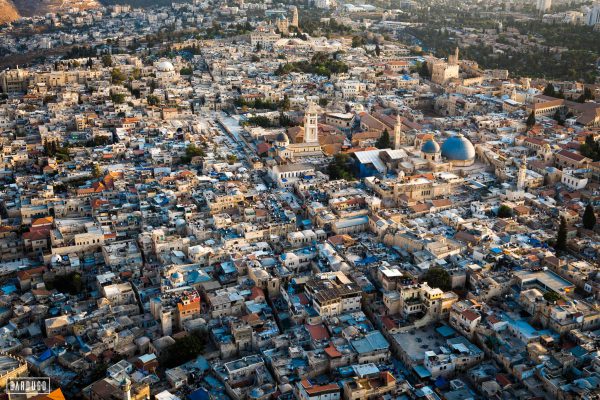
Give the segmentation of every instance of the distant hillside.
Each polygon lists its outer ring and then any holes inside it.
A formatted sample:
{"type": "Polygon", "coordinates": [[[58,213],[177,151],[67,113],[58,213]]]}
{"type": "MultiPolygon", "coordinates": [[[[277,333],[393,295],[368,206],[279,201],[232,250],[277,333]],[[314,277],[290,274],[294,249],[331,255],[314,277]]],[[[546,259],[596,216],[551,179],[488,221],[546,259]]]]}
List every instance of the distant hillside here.
{"type": "Polygon", "coordinates": [[[11,22],[19,18],[20,17],[19,13],[17,9],[11,0],[0,0],[0,24],[11,22]]]}
{"type": "MultiPolygon", "coordinates": [[[[100,7],[100,3],[96,0],[12,0],[18,11],[21,16],[26,17],[41,15],[48,13],[56,13],[65,12],[73,8],[82,10],[100,7]]],[[[8,0],[0,0],[1,1],[10,1],[8,0]]]]}
{"type": "Polygon", "coordinates": [[[45,13],[57,13],[64,12],[70,9],[77,9],[82,10],[100,7],[100,3],[96,0],[0,0],[0,24],[11,22],[21,17],[28,17],[47,14],[45,13]]]}
{"type": "Polygon", "coordinates": [[[103,5],[107,6],[119,4],[124,4],[129,5],[135,8],[143,8],[156,7],[169,6],[173,3],[191,3],[191,0],[99,0],[103,5]]]}
{"type": "Polygon", "coordinates": [[[108,6],[118,4],[127,4],[133,7],[140,7],[145,8],[159,6],[169,6],[174,2],[192,2],[189,0],[0,0],[0,24],[11,22],[21,17],[28,17],[47,14],[45,13],[57,13],[64,12],[73,8],[81,10],[96,8],[101,5],[108,6]]]}
{"type": "Polygon", "coordinates": [[[57,13],[64,12],[73,8],[81,10],[96,8],[101,5],[108,6],[118,4],[128,4],[135,8],[139,7],[144,8],[160,6],[169,6],[174,2],[180,3],[191,2],[191,0],[0,0],[0,24],[11,22],[21,17],[29,17],[41,15],[48,13],[57,13]]]}

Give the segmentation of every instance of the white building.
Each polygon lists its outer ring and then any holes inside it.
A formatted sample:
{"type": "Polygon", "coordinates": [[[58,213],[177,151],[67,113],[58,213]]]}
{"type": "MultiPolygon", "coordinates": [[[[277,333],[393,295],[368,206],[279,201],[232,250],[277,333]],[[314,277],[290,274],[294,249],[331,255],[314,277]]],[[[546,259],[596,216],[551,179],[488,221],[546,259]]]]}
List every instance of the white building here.
{"type": "Polygon", "coordinates": [[[593,26],[600,23],[600,3],[594,3],[596,4],[592,5],[587,14],[585,20],[587,25],[592,26],[593,26]]]}

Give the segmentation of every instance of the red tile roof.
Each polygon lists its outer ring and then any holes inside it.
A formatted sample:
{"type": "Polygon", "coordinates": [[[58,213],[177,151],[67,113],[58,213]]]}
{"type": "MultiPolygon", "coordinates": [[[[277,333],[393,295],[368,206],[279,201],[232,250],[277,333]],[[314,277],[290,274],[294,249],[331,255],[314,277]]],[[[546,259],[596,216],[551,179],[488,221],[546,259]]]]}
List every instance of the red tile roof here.
{"type": "Polygon", "coordinates": [[[326,339],[329,339],[330,336],[327,330],[323,324],[313,325],[307,325],[309,324],[305,325],[305,326],[313,340],[318,341],[326,339]]]}

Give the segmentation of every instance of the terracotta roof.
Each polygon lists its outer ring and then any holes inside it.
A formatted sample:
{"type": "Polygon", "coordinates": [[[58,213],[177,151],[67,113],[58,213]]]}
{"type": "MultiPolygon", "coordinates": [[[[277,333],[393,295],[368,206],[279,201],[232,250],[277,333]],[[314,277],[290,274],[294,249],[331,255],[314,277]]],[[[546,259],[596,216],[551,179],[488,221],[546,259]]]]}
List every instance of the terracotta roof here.
{"type": "Polygon", "coordinates": [[[434,207],[438,208],[450,206],[452,205],[452,202],[448,199],[438,199],[436,200],[432,200],[431,202],[434,207]]]}
{"type": "Polygon", "coordinates": [[[538,145],[543,145],[547,143],[549,143],[545,140],[532,137],[528,137],[523,141],[538,145]]]}
{"type": "Polygon", "coordinates": [[[421,213],[429,211],[430,207],[429,205],[423,203],[421,204],[416,204],[410,207],[414,214],[415,213],[421,213]]]}
{"type": "Polygon", "coordinates": [[[253,286],[251,290],[250,300],[253,300],[259,297],[265,297],[264,291],[259,287],[253,286]]]}
{"type": "Polygon", "coordinates": [[[504,388],[505,387],[509,386],[513,383],[503,374],[497,374],[495,378],[499,385],[504,388]]]}
{"type": "Polygon", "coordinates": [[[381,372],[381,378],[384,384],[384,385],[388,386],[390,384],[395,382],[396,380],[393,376],[389,371],[383,371],[385,372],[381,372]]]}
{"type": "Polygon", "coordinates": [[[580,154],[576,153],[566,150],[562,150],[557,154],[559,155],[573,160],[579,162],[586,158],[586,157],[580,154]]]}
{"type": "Polygon", "coordinates": [[[28,279],[32,276],[36,275],[40,275],[47,271],[45,266],[41,266],[41,267],[34,268],[22,271],[17,272],[17,277],[21,280],[28,279]]]}
{"type": "Polygon", "coordinates": [[[478,314],[471,310],[467,309],[462,312],[462,314],[466,319],[470,321],[474,321],[480,317],[478,314]]]}
{"type": "Polygon", "coordinates": [[[384,316],[382,319],[382,322],[384,326],[388,331],[392,329],[394,329],[398,327],[398,324],[388,316],[384,316]]]}
{"type": "Polygon", "coordinates": [[[45,225],[52,224],[54,220],[54,218],[50,216],[47,217],[39,218],[33,221],[31,225],[33,226],[40,225],[45,225]]]}
{"type": "Polygon", "coordinates": [[[62,392],[60,388],[57,389],[48,394],[40,394],[33,397],[30,397],[29,400],[64,400],[66,399],[62,392]]]}
{"type": "Polygon", "coordinates": [[[49,230],[35,230],[37,231],[32,231],[24,233],[22,237],[27,240],[35,241],[44,239],[48,238],[49,234],[49,230]]]}
{"type": "Polygon", "coordinates": [[[197,298],[193,300],[191,300],[188,304],[184,304],[180,302],[177,305],[179,312],[194,311],[199,311],[200,309],[200,300],[201,299],[197,298]]]}
{"type": "Polygon", "coordinates": [[[319,393],[325,393],[339,391],[340,387],[336,384],[332,383],[325,385],[313,385],[308,379],[304,379],[300,382],[303,388],[310,396],[315,395],[319,393]]]}
{"type": "Polygon", "coordinates": [[[331,343],[330,346],[326,348],[325,349],[326,354],[331,358],[338,358],[342,356],[342,352],[341,354],[331,343]]]}
{"type": "Polygon", "coordinates": [[[327,339],[330,337],[327,331],[327,330],[323,324],[313,325],[307,325],[309,324],[305,325],[306,328],[310,334],[311,338],[316,341],[327,339]]]}

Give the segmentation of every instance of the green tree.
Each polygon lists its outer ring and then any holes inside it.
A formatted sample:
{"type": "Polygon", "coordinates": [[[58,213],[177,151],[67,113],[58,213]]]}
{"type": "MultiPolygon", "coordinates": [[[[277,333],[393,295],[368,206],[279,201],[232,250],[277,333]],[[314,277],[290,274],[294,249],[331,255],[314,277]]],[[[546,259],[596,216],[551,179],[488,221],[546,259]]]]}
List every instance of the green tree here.
{"type": "Polygon", "coordinates": [[[116,104],[120,104],[124,103],[125,99],[125,95],[121,93],[112,93],[111,96],[111,101],[116,104]]]}
{"type": "Polygon", "coordinates": [[[553,84],[552,83],[548,83],[543,92],[543,94],[547,96],[556,97],[556,92],[553,84]]]}
{"type": "Polygon", "coordinates": [[[439,288],[444,291],[448,291],[452,288],[452,284],[450,275],[444,268],[440,267],[432,267],[423,275],[422,280],[423,282],[427,282],[430,287],[435,288],[439,288]]]}
{"type": "Polygon", "coordinates": [[[141,71],[138,67],[134,68],[131,75],[133,79],[137,80],[141,78],[141,71]]]}
{"type": "Polygon", "coordinates": [[[198,147],[194,144],[190,144],[186,149],[186,155],[190,157],[190,158],[198,156],[205,156],[205,154],[204,150],[198,147]]]}
{"type": "Polygon", "coordinates": [[[378,42],[377,44],[376,42],[375,53],[378,57],[379,57],[381,53],[381,49],[378,42]]]}
{"type": "Polygon", "coordinates": [[[146,99],[149,106],[157,106],[160,104],[160,100],[157,96],[153,95],[148,95],[146,99]]]}
{"type": "Polygon", "coordinates": [[[173,344],[166,349],[165,354],[161,357],[163,362],[161,364],[168,368],[172,368],[192,360],[194,359],[204,351],[206,341],[206,337],[198,332],[194,332],[182,338],[176,339],[174,344],[173,344]]]}
{"type": "Polygon", "coordinates": [[[497,214],[498,218],[508,218],[512,217],[512,208],[504,204],[499,207],[498,212],[497,214]]]}
{"type": "Polygon", "coordinates": [[[282,111],[286,111],[290,110],[291,106],[291,104],[289,98],[287,94],[285,94],[282,103],[282,111]]]}
{"type": "Polygon", "coordinates": [[[565,251],[567,248],[567,225],[566,221],[564,217],[561,217],[560,222],[559,228],[557,234],[556,241],[554,247],[558,254],[559,253],[565,251]]]}
{"type": "Polygon", "coordinates": [[[110,55],[107,54],[102,56],[101,61],[103,65],[105,68],[112,67],[113,63],[111,55],[110,55]]]}
{"type": "Polygon", "coordinates": [[[124,73],[118,68],[113,68],[111,71],[111,80],[113,84],[121,84],[126,78],[124,73]]]}
{"type": "Polygon", "coordinates": [[[383,132],[382,134],[376,142],[375,145],[378,149],[386,149],[391,148],[391,142],[389,133],[386,127],[383,132]]]}
{"type": "Polygon", "coordinates": [[[333,158],[329,164],[327,168],[327,173],[331,180],[344,179],[350,181],[355,179],[355,175],[353,172],[352,162],[349,155],[342,153],[337,153],[333,158]]]}
{"type": "Polygon", "coordinates": [[[553,117],[554,120],[558,122],[559,125],[564,125],[565,119],[563,113],[560,109],[557,109],[554,114],[553,117]]]}
{"type": "Polygon", "coordinates": [[[557,293],[553,291],[547,291],[543,296],[545,300],[551,303],[553,303],[557,301],[562,299],[562,297],[557,293]]]}
{"type": "Polygon", "coordinates": [[[227,154],[227,161],[229,165],[233,165],[237,160],[237,156],[233,154],[229,154],[228,156],[227,154]]]}
{"type": "Polygon", "coordinates": [[[591,230],[593,230],[595,226],[596,222],[596,218],[593,206],[589,203],[588,203],[585,209],[583,216],[582,221],[584,228],[591,230]]]}
{"type": "Polygon", "coordinates": [[[78,272],[73,272],[63,276],[58,276],[52,281],[47,282],[46,286],[50,290],[56,289],[58,291],[62,293],[67,293],[73,295],[81,293],[83,289],[83,284],[81,274],[78,272]]]}
{"type": "Polygon", "coordinates": [[[265,128],[269,128],[273,126],[272,122],[269,118],[265,116],[259,115],[260,116],[255,116],[248,118],[247,124],[251,125],[258,126],[265,128]]]}
{"type": "Polygon", "coordinates": [[[420,76],[423,78],[428,79],[430,78],[430,75],[428,66],[427,62],[423,62],[419,67],[418,71],[420,76]]]}
{"type": "Polygon", "coordinates": [[[526,123],[527,129],[531,129],[536,123],[536,119],[533,110],[528,117],[526,121],[526,123]]]}
{"type": "Polygon", "coordinates": [[[180,158],[181,165],[182,164],[188,164],[193,158],[198,156],[203,157],[205,156],[205,153],[203,149],[198,147],[194,144],[193,143],[188,146],[187,146],[185,151],[185,155],[180,158]]]}
{"type": "Polygon", "coordinates": [[[326,98],[319,98],[318,105],[319,103],[319,106],[323,107],[323,108],[327,106],[329,102],[330,101],[326,98]]]}
{"type": "Polygon", "coordinates": [[[355,48],[363,46],[365,43],[365,41],[363,37],[361,36],[353,36],[352,41],[352,47],[355,48]]]}
{"type": "Polygon", "coordinates": [[[600,161],[600,141],[594,141],[593,135],[587,135],[585,141],[585,143],[581,145],[579,149],[582,155],[591,159],[594,161],[600,161]]]}
{"type": "Polygon", "coordinates": [[[102,172],[98,163],[95,163],[92,168],[92,174],[94,178],[98,178],[102,176],[102,172]]]}

